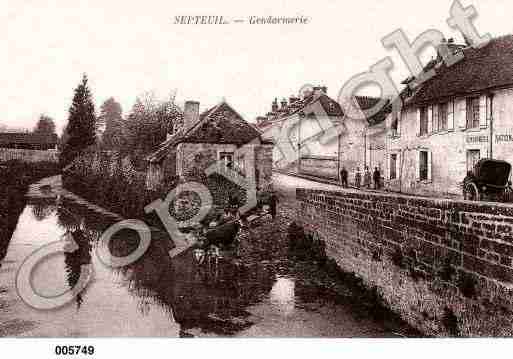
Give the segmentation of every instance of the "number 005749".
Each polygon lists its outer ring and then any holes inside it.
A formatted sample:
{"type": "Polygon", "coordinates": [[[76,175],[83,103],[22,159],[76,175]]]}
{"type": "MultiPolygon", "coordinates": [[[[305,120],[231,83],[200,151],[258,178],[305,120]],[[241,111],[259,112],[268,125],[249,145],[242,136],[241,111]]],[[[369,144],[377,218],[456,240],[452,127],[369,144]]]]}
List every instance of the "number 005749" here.
{"type": "Polygon", "coordinates": [[[93,355],[94,353],[94,346],[90,346],[70,345],[57,345],[55,348],[55,354],[58,355],[77,355],[81,354],[86,355],[93,355]]]}

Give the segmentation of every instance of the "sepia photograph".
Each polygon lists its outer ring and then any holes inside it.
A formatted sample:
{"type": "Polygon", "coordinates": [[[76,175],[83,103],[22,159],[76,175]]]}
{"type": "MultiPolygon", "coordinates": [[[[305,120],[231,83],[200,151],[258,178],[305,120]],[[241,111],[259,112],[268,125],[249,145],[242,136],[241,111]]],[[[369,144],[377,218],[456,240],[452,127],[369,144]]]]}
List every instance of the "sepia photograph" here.
{"type": "MultiPolygon", "coordinates": [[[[489,343],[513,336],[513,46],[512,3],[504,0],[434,0],[427,2],[362,0],[357,2],[327,0],[294,2],[263,0],[256,2],[159,1],[131,2],[93,0],[84,2],[9,0],[2,3],[3,43],[0,141],[0,347],[17,338],[47,345],[38,357],[101,357],[99,338],[143,338],[138,345],[151,349],[150,339],[195,338],[171,343],[211,339],[211,346],[226,338],[279,340],[292,337],[305,344],[329,337],[367,343],[437,343],[433,339],[486,338],[489,343]]],[[[29,350],[31,342],[16,340],[15,351],[29,350]]]]}

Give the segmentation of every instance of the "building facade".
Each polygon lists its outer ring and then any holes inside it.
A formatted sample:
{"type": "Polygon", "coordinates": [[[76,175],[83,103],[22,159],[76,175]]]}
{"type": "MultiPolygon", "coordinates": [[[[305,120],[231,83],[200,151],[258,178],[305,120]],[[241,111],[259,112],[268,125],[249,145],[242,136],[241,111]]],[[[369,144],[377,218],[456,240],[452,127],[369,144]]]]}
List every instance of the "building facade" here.
{"type": "Polygon", "coordinates": [[[376,104],[382,100],[381,98],[365,96],[354,96],[352,100],[357,110],[355,114],[346,114],[343,119],[344,131],[340,133],[339,144],[339,157],[340,167],[346,169],[349,175],[349,183],[354,185],[355,175],[358,170],[362,175],[367,167],[371,174],[376,167],[382,175],[384,171],[385,165],[385,144],[386,130],[385,121],[387,114],[392,110],[388,100],[384,100],[385,105],[376,113],[371,112],[376,104]]]}
{"type": "Polygon", "coordinates": [[[290,95],[288,101],[284,97],[279,104],[277,98],[272,102],[271,111],[264,116],[257,117],[257,125],[263,132],[264,138],[275,143],[273,154],[273,166],[277,169],[298,173],[314,175],[327,178],[338,178],[338,153],[339,147],[338,136],[334,135],[334,127],[342,125],[343,112],[339,104],[327,95],[327,88],[323,86],[318,86],[304,92],[301,98],[290,95]],[[331,133],[326,137],[327,132],[331,133]]]}
{"type": "Polygon", "coordinates": [[[464,56],[461,61],[449,67],[439,62],[435,67],[436,75],[421,85],[404,102],[400,112],[390,114],[387,119],[386,154],[386,185],[389,190],[422,195],[461,196],[462,192],[461,184],[468,171],[472,170],[474,164],[481,158],[491,158],[503,160],[513,163],[513,36],[506,36],[492,40],[489,44],[479,49],[468,47],[461,50],[464,56]]]}
{"type": "Polygon", "coordinates": [[[160,184],[177,180],[196,180],[203,177],[208,177],[205,170],[214,163],[222,163],[228,168],[235,170],[244,176],[255,178],[256,186],[263,188],[271,182],[272,170],[272,143],[262,140],[260,131],[245,121],[233,108],[224,101],[200,114],[199,109],[199,103],[194,101],[186,101],[184,109],[183,126],[172,135],[169,135],[166,141],[160,145],[158,149],[147,158],[148,163],[147,176],[147,188],[154,188],[160,184]]]}
{"type": "Polygon", "coordinates": [[[59,158],[59,153],[57,149],[58,138],[57,134],[20,133],[22,132],[8,132],[4,133],[0,133],[0,162],[5,162],[13,160],[16,160],[28,162],[41,162],[46,161],[53,162],[57,162],[59,158]]]}
{"type": "Polygon", "coordinates": [[[277,99],[273,102],[272,111],[265,116],[257,118],[257,126],[263,130],[265,138],[276,141],[273,156],[273,164],[275,168],[297,173],[332,179],[339,179],[340,171],[343,167],[348,171],[350,182],[358,168],[362,172],[367,166],[371,172],[376,166],[383,173],[385,166],[385,136],[386,132],[385,119],[391,108],[388,102],[378,113],[369,113],[373,106],[382,99],[368,96],[355,96],[352,100],[358,114],[351,116],[343,112],[343,105],[327,96],[325,86],[314,87],[312,93],[306,93],[302,99],[291,97],[288,106],[286,99],[282,100],[280,108],[277,99]],[[290,145],[295,153],[292,159],[284,159],[284,147],[289,148],[290,145]],[[288,138],[284,134],[284,129],[288,130],[288,138]]]}

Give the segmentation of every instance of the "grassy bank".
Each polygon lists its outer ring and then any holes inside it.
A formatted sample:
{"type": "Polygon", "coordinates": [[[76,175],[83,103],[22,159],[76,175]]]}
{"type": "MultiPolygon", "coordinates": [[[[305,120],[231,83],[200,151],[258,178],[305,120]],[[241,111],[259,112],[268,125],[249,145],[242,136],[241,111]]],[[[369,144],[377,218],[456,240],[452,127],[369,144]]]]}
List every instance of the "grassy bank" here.
{"type": "Polygon", "coordinates": [[[0,261],[5,257],[10,239],[15,228],[20,214],[26,204],[25,195],[29,185],[45,177],[57,174],[59,171],[57,164],[51,162],[25,163],[18,161],[11,161],[0,165],[0,261]]]}

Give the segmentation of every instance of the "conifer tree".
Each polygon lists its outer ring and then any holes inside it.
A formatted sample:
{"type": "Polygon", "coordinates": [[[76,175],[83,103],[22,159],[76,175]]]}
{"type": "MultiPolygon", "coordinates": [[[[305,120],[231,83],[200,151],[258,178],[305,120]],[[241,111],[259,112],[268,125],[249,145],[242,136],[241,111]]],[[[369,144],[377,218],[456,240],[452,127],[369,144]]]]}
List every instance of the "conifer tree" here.
{"type": "Polygon", "coordinates": [[[87,76],[84,74],[82,81],[75,90],[73,100],[69,112],[68,122],[66,127],[67,139],[63,146],[61,154],[61,164],[64,166],[68,164],[81,153],[96,142],[96,117],[94,105],[88,83],[87,76]]]}

